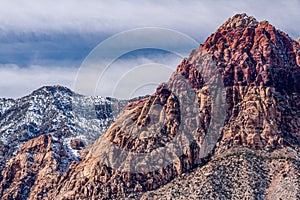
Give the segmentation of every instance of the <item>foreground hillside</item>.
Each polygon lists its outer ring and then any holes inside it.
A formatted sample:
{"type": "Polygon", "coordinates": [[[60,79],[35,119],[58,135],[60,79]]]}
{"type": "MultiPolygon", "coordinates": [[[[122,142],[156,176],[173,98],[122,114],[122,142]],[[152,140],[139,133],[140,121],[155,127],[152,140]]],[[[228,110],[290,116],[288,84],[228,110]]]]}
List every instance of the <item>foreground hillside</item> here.
{"type": "Polygon", "coordinates": [[[300,162],[299,157],[299,153],[290,148],[285,148],[269,153],[264,153],[251,150],[247,148],[235,148],[223,154],[212,158],[209,163],[190,172],[182,174],[167,184],[156,190],[136,195],[135,198],[142,199],[200,199],[252,199],[300,199],[299,186],[300,162]]]}

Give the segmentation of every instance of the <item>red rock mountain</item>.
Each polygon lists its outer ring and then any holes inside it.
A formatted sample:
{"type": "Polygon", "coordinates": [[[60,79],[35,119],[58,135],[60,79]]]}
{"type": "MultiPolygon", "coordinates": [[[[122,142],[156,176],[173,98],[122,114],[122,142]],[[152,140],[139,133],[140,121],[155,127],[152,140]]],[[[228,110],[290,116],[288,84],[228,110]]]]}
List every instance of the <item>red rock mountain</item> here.
{"type": "Polygon", "coordinates": [[[0,184],[1,199],[12,199],[25,197],[29,199],[100,199],[123,198],[164,199],[177,198],[202,199],[300,199],[299,183],[300,179],[299,151],[300,137],[300,44],[266,21],[259,22],[243,13],[231,18],[185,59],[180,63],[168,82],[161,84],[153,95],[128,104],[110,127],[93,145],[82,152],[82,161],[72,163],[65,173],[57,173],[58,169],[64,154],[61,150],[58,156],[52,156],[53,147],[60,148],[51,137],[45,135],[27,142],[19,152],[6,166],[2,173],[3,177],[0,184]]]}

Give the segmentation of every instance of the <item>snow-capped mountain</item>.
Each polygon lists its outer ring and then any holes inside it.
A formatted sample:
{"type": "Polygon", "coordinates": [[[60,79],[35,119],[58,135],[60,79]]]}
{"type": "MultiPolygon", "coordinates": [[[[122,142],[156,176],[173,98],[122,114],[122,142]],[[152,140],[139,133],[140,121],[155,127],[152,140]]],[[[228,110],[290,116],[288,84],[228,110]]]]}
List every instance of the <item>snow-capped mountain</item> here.
{"type": "Polygon", "coordinates": [[[0,146],[1,150],[0,161],[1,165],[0,170],[4,167],[5,163],[23,146],[25,142],[45,134],[49,134],[53,140],[62,142],[65,149],[70,155],[69,157],[75,160],[79,160],[79,150],[90,144],[102,134],[109,126],[113,121],[119,111],[125,103],[125,101],[119,101],[113,98],[95,97],[88,97],[76,94],[69,89],[61,86],[45,86],[33,92],[29,95],[19,99],[0,99],[0,146]]]}

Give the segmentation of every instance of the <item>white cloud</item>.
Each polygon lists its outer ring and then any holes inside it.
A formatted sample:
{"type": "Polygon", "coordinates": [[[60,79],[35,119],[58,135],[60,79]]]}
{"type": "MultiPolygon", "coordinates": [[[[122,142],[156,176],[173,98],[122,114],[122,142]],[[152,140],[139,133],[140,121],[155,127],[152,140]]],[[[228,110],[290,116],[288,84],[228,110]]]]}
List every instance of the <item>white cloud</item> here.
{"type": "MultiPolygon", "coordinates": [[[[12,44],[8,42],[4,48],[6,34],[12,32],[22,35],[22,33],[32,33],[54,35],[58,33],[63,33],[67,36],[73,34],[80,34],[88,37],[89,33],[96,34],[103,34],[104,38],[115,33],[133,28],[148,27],[161,27],[173,29],[187,34],[201,42],[213,32],[228,18],[237,13],[241,13],[245,12],[256,17],[259,20],[268,20],[278,28],[286,32],[290,35],[295,38],[300,35],[300,28],[298,25],[300,17],[299,9],[300,5],[300,0],[279,1],[273,0],[234,0],[230,1],[224,0],[207,1],[195,0],[188,1],[178,0],[168,0],[164,1],[152,0],[134,0],[130,1],[114,0],[107,1],[91,0],[86,1],[78,0],[16,0],[12,1],[0,0],[0,36],[3,42],[0,48],[9,50],[12,44]]],[[[59,84],[72,88],[76,75],[78,69],[74,67],[40,66],[32,66],[24,68],[14,65],[0,65],[0,97],[20,97],[27,94],[43,85],[54,85],[59,84]]],[[[116,83],[112,81],[117,76],[124,74],[124,69],[128,69],[129,64],[119,64],[117,69],[111,73],[114,78],[107,78],[106,84],[112,86],[102,88],[99,85],[99,94],[104,95],[111,91],[111,87],[116,83]]],[[[180,61],[171,60],[169,66],[175,67],[180,61]]],[[[21,39],[19,45],[24,45],[21,39]]],[[[135,61],[134,67],[139,62],[135,61]]],[[[50,48],[46,44],[45,49],[50,48]]],[[[41,41],[35,41],[37,44],[41,41]]],[[[76,48],[81,49],[77,45],[76,48]]],[[[23,51],[19,54],[23,55],[23,51]]]]}
{"type": "Polygon", "coordinates": [[[191,35],[197,39],[205,37],[214,30],[229,17],[237,13],[245,12],[256,17],[260,20],[266,19],[281,29],[296,37],[296,34],[300,32],[300,27],[296,26],[300,17],[299,6],[300,8],[300,1],[296,0],[283,1],[269,0],[255,1],[246,0],[242,1],[238,0],[227,1],[223,0],[209,1],[194,0],[188,1],[179,0],[175,1],[167,0],[168,1],[148,0],[144,1],[140,0],[125,1],[119,0],[102,1],[94,0],[85,1],[73,0],[54,0],[50,1],[44,0],[16,0],[12,1],[0,0],[0,26],[3,30],[30,31],[36,31],[47,32],[52,31],[95,32],[115,33],[121,31],[133,28],[149,26],[171,28],[191,35]]]}
{"type": "MultiPolygon", "coordinates": [[[[127,99],[132,98],[136,96],[140,96],[154,93],[156,88],[160,83],[168,81],[171,75],[176,69],[177,66],[183,58],[170,54],[171,55],[157,56],[156,58],[152,59],[141,57],[134,59],[126,59],[118,60],[111,65],[109,67],[102,76],[99,76],[98,82],[95,88],[95,94],[103,96],[110,96],[122,99],[127,99]]],[[[92,85],[88,85],[88,87],[93,87],[92,85]]]]}
{"type": "MultiPolygon", "coordinates": [[[[86,88],[96,88],[94,95],[107,96],[113,96],[113,90],[119,91],[117,87],[123,87],[117,84],[125,78],[133,78],[126,82],[139,87],[146,87],[144,88],[134,88],[140,91],[135,91],[134,96],[149,94],[152,94],[158,84],[169,79],[171,72],[175,70],[177,65],[182,58],[172,55],[166,55],[162,57],[159,55],[156,57],[151,59],[143,57],[144,56],[128,59],[124,59],[118,60],[109,66],[109,67],[103,77],[99,75],[99,83],[95,85],[88,81],[84,82],[85,86],[80,86],[86,88]],[[160,69],[165,70],[158,73],[157,71],[149,71],[149,65],[153,69],[160,69]],[[134,71],[138,66],[140,70],[134,71]],[[143,71],[147,71],[147,73],[140,73],[143,71]],[[149,83],[154,83],[156,83],[149,86],[149,83]],[[153,82],[151,82],[151,78],[153,78],[153,82]]],[[[78,73],[78,68],[52,66],[48,67],[40,66],[21,67],[11,64],[2,64],[0,67],[0,98],[19,98],[28,94],[42,86],[49,85],[60,85],[65,86],[73,90],[78,91],[74,87],[78,73]]],[[[85,76],[98,75],[99,69],[96,67],[89,69],[88,74],[82,75],[85,76]]],[[[134,92],[132,89],[130,93],[134,92]]]]}
{"type": "Polygon", "coordinates": [[[47,68],[40,66],[31,66],[26,68],[22,68],[16,65],[12,65],[8,64],[9,65],[0,65],[0,90],[1,98],[18,98],[26,95],[30,93],[34,90],[41,86],[48,85],[56,85],[58,84],[72,88],[73,83],[76,76],[77,70],[76,68],[55,67],[47,68]]]}

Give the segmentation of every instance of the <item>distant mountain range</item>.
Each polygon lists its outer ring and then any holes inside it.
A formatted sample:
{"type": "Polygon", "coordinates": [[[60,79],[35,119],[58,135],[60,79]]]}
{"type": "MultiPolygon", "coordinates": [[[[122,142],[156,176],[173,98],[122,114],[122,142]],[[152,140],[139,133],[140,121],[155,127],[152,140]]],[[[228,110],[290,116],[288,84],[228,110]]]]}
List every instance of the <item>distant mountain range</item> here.
{"type": "Polygon", "coordinates": [[[0,184],[0,199],[189,199],[300,199],[300,68],[300,44],[266,21],[259,22],[253,17],[243,14],[237,14],[225,22],[202,44],[180,63],[168,82],[160,84],[154,94],[127,102],[109,98],[80,96],[63,87],[44,87],[23,98],[17,100],[5,99],[0,100],[0,137],[2,173],[0,184]]]}

